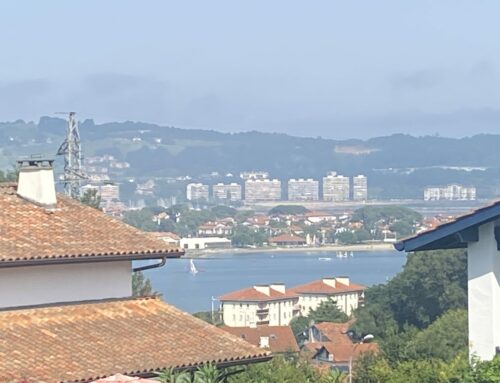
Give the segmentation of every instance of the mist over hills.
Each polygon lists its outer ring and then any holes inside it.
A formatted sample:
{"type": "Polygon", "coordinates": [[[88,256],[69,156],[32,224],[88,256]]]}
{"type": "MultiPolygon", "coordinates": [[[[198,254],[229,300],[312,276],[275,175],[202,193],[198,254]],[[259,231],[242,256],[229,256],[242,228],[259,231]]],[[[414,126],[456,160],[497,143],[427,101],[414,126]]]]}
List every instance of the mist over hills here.
{"type": "MultiPolygon", "coordinates": [[[[421,198],[424,186],[441,185],[454,182],[477,186],[479,198],[490,198],[500,194],[500,135],[480,134],[465,138],[448,138],[436,136],[416,137],[400,134],[363,140],[356,139],[340,140],[295,137],[284,134],[263,133],[255,131],[243,133],[221,133],[217,131],[182,129],[139,122],[116,122],[96,124],[91,119],[79,123],[84,156],[110,154],[132,165],[122,176],[141,179],[151,177],[175,177],[188,175],[194,178],[213,172],[237,174],[246,170],[268,170],[272,177],[284,180],[291,178],[320,178],[331,170],[350,176],[362,173],[369,177],[370,198],[421,198]]],[[[54,155],[63,139],[67,122],[62,118],[42,117],[38,123],[19,121],[0,123],[0,170],[12,167],[17,157],[37,153],[54,155]]]]}

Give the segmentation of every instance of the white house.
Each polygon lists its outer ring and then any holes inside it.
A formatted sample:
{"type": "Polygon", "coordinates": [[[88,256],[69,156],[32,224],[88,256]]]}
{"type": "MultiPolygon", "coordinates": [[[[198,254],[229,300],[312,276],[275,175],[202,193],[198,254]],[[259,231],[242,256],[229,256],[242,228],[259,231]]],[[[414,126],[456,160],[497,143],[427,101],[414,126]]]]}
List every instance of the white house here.
{"type": "Polygon", "coordinates": [[[490,360],[500,352],[500,240],[500,200],[490,205],[478,209],[449,222],[440,225],[433,229],[403,240],[395,244],[396,250],[409,252],[426,250],[467,248],[468,275],[468,314],[469,336],[469,353],[470,357],[476,356],[483,360],[490,360]]]}
{"type": "Polygon", "coordinates": [[[19,183],[0,183],[0,356],[0,382],[9,382],[21,379],[44,382],[86,382],[119,373],[150,378],[166,368],[184,369],[188,366],[214,362],[219,366],[253,363],[270,359],[268,353],[222,330],[201,321],[165,303],[158,297],[132,297],[132,277],[134,271],[163,266],[169,258],[179,258],[183,252],[150,235],[130,226],[78,201],[55,193],[52,160],[31,159],[19,162],[19,183]],[[132,261],[148,260],[150,264],[134,268],[132,261]]]}
{"type": "Polygon", "coordinates": [[[285,285],[280,283],[266,285],[259,285],[229,293],[219,297],[224,324],[229,327],[253,327],[261,325],[278,326],[285,326],[289,324],[292,318],[298,316],[300,312],[298,304],[298,297],[294,294],[286,291],[285,285]]]}
{"type": "Polygon", "coordinates": [[[332,277],[324,278],[302,285],[291,288],[290,291],[298,296],[302,315],[307,316],[311,310],[316,310],[322,302],[331,301],[335,302],[340,310],[349,315],[357,308],[364,303],[364,293],[365,287],[358,284],[352,283],[348,277],[332,277]]]}

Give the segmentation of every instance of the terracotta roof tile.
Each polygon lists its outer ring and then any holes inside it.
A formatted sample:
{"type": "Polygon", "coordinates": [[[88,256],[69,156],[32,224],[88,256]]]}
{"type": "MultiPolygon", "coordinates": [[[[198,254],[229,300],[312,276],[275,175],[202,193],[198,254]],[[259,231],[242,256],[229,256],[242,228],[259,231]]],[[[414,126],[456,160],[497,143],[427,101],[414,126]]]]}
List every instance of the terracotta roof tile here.
{"type": "Polygon", "coordinates": [[[4,311],[0,311],[0,382],[8,382],[15,379],[32,378],[39,382],[86,382],[119,373],[130,375],[139,375],[169,368],[187,368],[209,362],[221,363],[255,361],[269,358],[268,353],[225,331],[208,324],[163,302],[158,298],[140,298],[80,303],[4,311]]]}
{"type": "Polygon", "coordinates": [[[307,241],[303,238],[295,235],[285,233],[269,239],[271,243],[284,242],[305,242],[307,241]]]}
{"type": "Polygon", "coordinates": [[[219,297],[218,299],[221,301],[256,301],[254,302],[263,301],[267,301],[288,299],[297,297],[297,295],[288,291],[282,293],[274,289],[270,288],[270,294],[268,295],[264,293],[259,291],[253,287],[250,287],[232,292],[219,297]]]}
{"type": "Polygon", "coordinates": [[[242,327],[225,327],[223,329],[228,332],[243,339],[256,346],[259,346],[261,336],[262,337],[268,337],[270,350],[274,353],[299,352],[299,348],[290,326],[257,326],[256,328],[242,327]]]}
{"type": "Polygon", "coordinates": [[[158,383],[158,381],[156,380],[144,379],[137,377],[132,377],[120,374],[116,374],[109,377],[96,380],[91,383],[106,383],[110,382],[119,383],[158,383]]]}
{"type": "Polygon", "coordinates": [[[55,210],[49,210],[31,203],[16,195],[16,184],[0,184],[0,261],[0,267],[15,263],[25,262],[32,263],[49,260],[55,260],[71,262],[87,259],[94,261],[113,256],[128,256],[138,259],[147,259],[161,256],[176,257],[181,256],[182,252],[149,234],[145,233],[101,212],[62,195],[58,195],[58,202],[55,210]]]}
{"type": "Polygon", "coordinates": [[[365,291],[365,286],[357,284],[350,282],[348,286],[337,281],[336,280],[336,285],[337,286],[333,287],[323,282],[323,280],[316,280],[316,281],[290,288],[290,291],[298,294],[302,293],[307,294],[335,294],[347,292],[365,291]]]}

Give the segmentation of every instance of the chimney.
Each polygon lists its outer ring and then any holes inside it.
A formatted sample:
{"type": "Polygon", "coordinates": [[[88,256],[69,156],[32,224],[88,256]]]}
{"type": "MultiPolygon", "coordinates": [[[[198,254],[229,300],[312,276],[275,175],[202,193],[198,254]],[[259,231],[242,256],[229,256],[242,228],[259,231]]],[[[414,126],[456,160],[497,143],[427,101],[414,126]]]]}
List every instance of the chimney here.
{"type": "Polygon", "coordinates": [[[266,294],[264,295],[270,296],[270,287],[267,285],[256,285],[255,284],[254,289],[261,293],[266,294]]]}
{"type": "Polygon", "coordinates": [[[269,348],[269,337],[265,336],[261,336],[259,340],[259,347],[262,348],[269,348]]]}
{"type": "Polygon", "coordinates": [[[279,292],[283,294],[285,294],[286,290],[285,285],[284,283],[273,283],[269,285],[270,288],[279,292]]]}
{"type": "Polygon", "coordinates": [[[47,208],[55,208],[57,203],[54,180],[53,167],[54,159],[30,158],[16,161],[19,173],[18,180],[17,194],[26,200],[40,206],[47,208]]]}
{"type": "Polygon", "coordinates": [[[327,278],[323,278],[322,281],[325,284],[331,287],[336,288],[336,278],[333,278],[329,277],[327,278]]]}
{"type": "Polygon", "coordinates": [[[335,280],[339,283],[344,285],[349,286],[350,280],[349,282],[349,277],[345,276],[340,276],[335,278],[335,280]]]}

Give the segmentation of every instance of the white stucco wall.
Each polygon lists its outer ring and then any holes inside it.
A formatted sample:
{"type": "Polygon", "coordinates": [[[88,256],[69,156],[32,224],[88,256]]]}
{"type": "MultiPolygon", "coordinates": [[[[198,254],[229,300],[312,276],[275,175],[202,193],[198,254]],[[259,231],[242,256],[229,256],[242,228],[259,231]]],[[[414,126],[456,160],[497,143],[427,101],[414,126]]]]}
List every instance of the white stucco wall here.
{"type": "Polygon", "coordinates": [[[255,302],[231,302],[227,301],[222,303],[223,320],[225,325],[229,327],[248,327],[257,325],[260,320],[265,321],[269,321],[269,326],[283,326],[288,325],[293,317],[298,315],[298,312],[294,313],[293,308],[295,303],[293,299],[276,301],[262,302],[259,304],[255,302]],[[268,309],[267,315],[257,315],[257,311],[259,307],[263,309],[268,309]]]}
{"type": "Polygon", "coordinates": [[[359,303],[359,292],[347,292],[349,293],[344,293],[332,295],[316,294],[299,294],[299,303],[301,307],[301,313],[305,316],[309,315],[311,310],[316,310],[321,303],[329,300],[336,301],[339,309],[349,315],[358,307],[359,303]]]}
{"type": "Polygon", "coordinates": [[[495,355],[495,348],[500,345],[500,289],[499,285],[500,271],[500,253],[497,249],[497,244],[494,234],[494,222],[479,226],[479,241],[468,243],[468,312],[470,356],[476,356],[483,360],[491,360],[495,355]]]}
{"type": "Polygon", "coordinates": [[[0,269],[0,308],[50,303],[125,297],[131,296],[131,282],[132,274],[130,261],[120,262],[86,263],[82,264],[64,265],[35,266],[15,268],[8,268],[0,269]]]}

